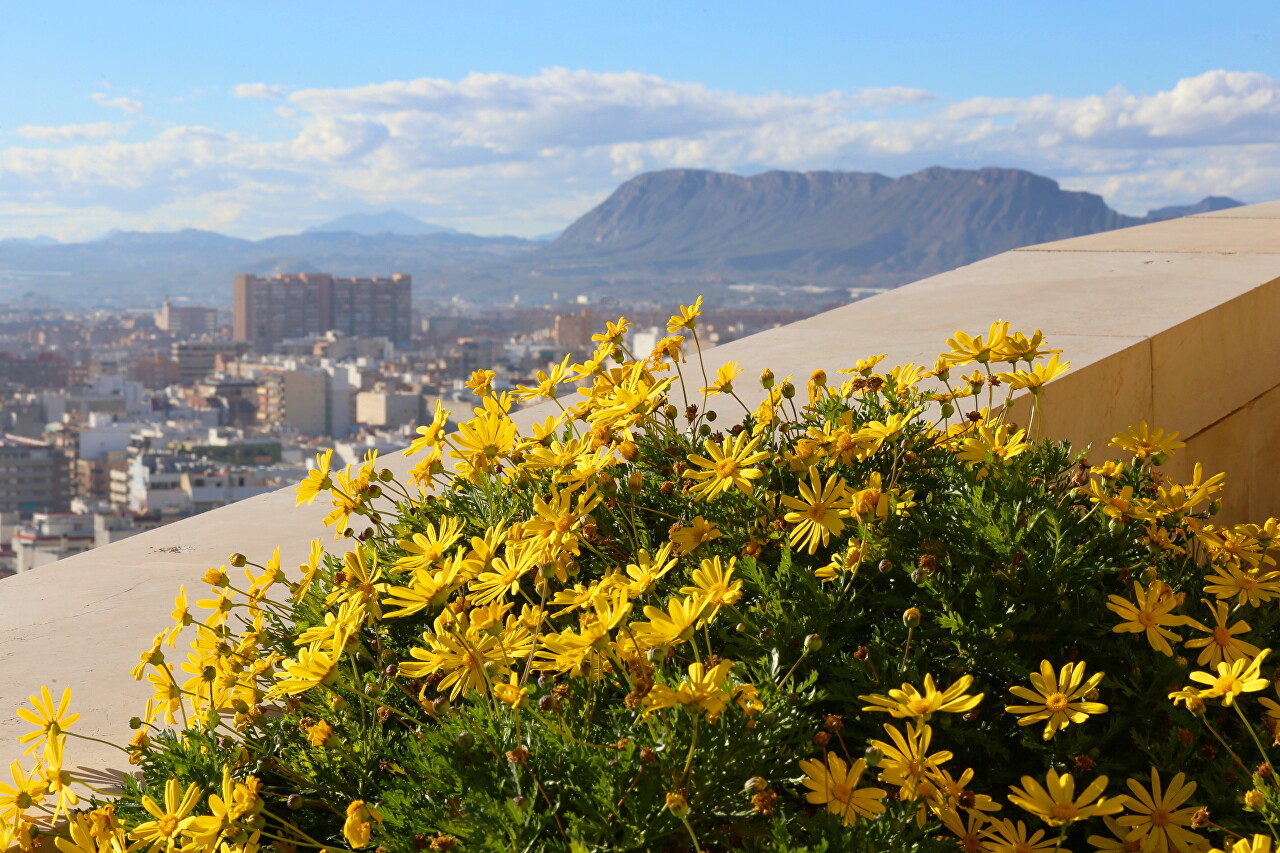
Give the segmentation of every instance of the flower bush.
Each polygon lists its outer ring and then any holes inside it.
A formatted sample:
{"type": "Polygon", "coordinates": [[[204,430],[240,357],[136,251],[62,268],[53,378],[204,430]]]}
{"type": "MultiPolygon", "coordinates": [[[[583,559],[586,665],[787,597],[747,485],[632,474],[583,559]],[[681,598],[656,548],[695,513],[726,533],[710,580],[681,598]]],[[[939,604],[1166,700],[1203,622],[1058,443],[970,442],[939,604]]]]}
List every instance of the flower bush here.
{"type": "Polygon", "coordinates": [[[407,450],[417,461],[402,482],[375,456],[336,472],[327,452],[297,490],[299,504],[328,496],[341,557],[315,543],[298,576],[237,554],[204,576],[208,590],[192,605],[182,590],[171,619],[132,671],[156,690],[125,749],[137,770],[118,797],[81,800],[62,756],[76,721],[69,698],[42,690],[19,714],[34,727],[23,739],[34,762],[12,765],[13,785],[0,781],[0,847],[51,842],[58,851],[544,850],[979,851],[1270,851],[1280,800],[1271,761],[1280,697],[1267,655],[1278,624],[1280,523],[1216,525],[1223,475],[1174,482],[1160,470],[1178,437],[1140,424],[1113,439],[1118,458],[1091,464],[1078,449],[1034,438],[1040,388],[1067,368],[1038,332],[1028,337],[999,322],[981,336],[957,333],[932,369],[910,364],[879,372],[880,356],[797,383],[765,372],[749,406],[736,364],[706,375],[696,332],[701,300],[671,318],[668,337],[643,359],[624,350],[625,319],[607,326],[592,360],[559,366],[512,393],[495,393],[487,371],[474,375],[475,413],[450,433],[443,408],[407,450]],[[510,415],[517,402],[553,400],[556,412],[521,436],[510,415]],[[1019,389],[1032,395],[1032,425],[1010,423],[1009,397],[1019,389]],[[185,659],[175,653],[179,635],[192,637],[185,659]]]}

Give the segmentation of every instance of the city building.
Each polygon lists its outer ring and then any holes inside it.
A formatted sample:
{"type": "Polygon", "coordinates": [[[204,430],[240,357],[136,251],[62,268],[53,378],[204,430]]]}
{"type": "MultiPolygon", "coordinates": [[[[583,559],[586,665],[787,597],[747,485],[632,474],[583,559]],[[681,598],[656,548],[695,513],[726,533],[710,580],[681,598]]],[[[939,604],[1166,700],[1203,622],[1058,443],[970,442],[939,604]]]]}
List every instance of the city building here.
{"type": "Polygon", "coordinates": [[[250,274],[236,275],[233,294],[233,326],[235,339],[248,342],[258,352],[269,352],[278,343],[286,339],[316,335],[335,330],[352,337],[385,337],[398,346],[409,346],[411,332],[411,276],[400,274],[387,278],[344,278],[323,274],[301,273],[265,278],[250,274]]]}
{"type": "Polygon", "coordinates": [[[25,516],[38,512],[54,512],[65,511],[69,505],[70,495],[68,461],[64,454],[49,443],[6,433],[0,440],[0,512],[17,512],[25,516]]]}
{"type": "Polygon", "coordinates": [[[174,306],[166,299],[160,311],[155,314],[155,324],[158,329],[176,337],[195,337],[206,334],[211,334],[217,331],[217,310],[213,308],[192,306],[174,306]]]}
{"type": "Polygon", "coordinates": [[[50,513],[34,513],[30,521],[18,525],[12,537],[11,546],[16,556],[16,571],[20,573],[93,548],[95,542],[94,515],[65,512],[50,513]]]}

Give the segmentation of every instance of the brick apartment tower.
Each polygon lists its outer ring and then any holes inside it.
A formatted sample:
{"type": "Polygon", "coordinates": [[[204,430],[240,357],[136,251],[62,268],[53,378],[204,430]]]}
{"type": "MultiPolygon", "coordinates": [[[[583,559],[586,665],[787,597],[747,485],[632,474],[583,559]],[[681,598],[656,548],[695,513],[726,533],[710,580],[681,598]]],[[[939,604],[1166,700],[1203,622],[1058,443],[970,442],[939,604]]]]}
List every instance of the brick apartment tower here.
{"type": "Polygon", "coordinates": [[[411,334],[411,275],[398,274],[387,278],[336,278],[328,274],[309,274],[305,273],[263,278],[250,274],[236,275],[233,298],[234,338],[249,342],[256,351],[269,352],[275,344],[287,338],[300,337],[336,330],[352,337],[386,337],[398,346],[408,346],[411,334]]]}

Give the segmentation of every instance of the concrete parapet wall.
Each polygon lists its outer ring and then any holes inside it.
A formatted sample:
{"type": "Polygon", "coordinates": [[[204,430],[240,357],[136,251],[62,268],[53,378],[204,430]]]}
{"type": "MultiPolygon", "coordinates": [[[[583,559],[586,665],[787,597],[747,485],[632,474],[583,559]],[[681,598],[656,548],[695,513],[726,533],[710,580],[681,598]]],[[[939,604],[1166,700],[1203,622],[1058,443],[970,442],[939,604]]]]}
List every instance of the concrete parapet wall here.
{"type": "MultiPolygon", "coordinates": [[[[1203,461],[1208,472],[1227,471],[1229,496],[1224,518],[1259,520],[1280,513],[1280,336],[1273,327],[1280,314],[1280,201],[1031,247],[1007,253],[839,309],[716,348],[708,354],[708,368],[735,359],[751,380],[767,365],[780,377],[792,374],[800,388],[817,367],[833,372],[869,354],[888,353],[888,364],[913,362],[930,367],[956,329],[983,334],[994,318],[1009,320],[1016,331],[1042,330],[1074,368],[1042,392],[1047,434],[1094,446],[1097,459],[1113,433],[1140,420],[1181,432],[1189,446],[1168,465],[1171,475],[1186,477],[1194,460],[1203,461]]],[[[167,625],[179,585],[202,598],[201,575],[237,550],[262,563],[278,545],[286,569],[304,562],[313,537],[335,542],[322,522],[327,506],[296,507],[291,489],[239,502],[0,582],[0,762],[19,757],[22,749],[12,738],[28,728],[12,711],[44,683],[56,693],[71,685],[81,733],[121,743],[129,739],[128,719],[142,709],[150,689],[127,675],[156,633],[167,625]]],[[[122,753],[75,739],[68,747],[69,765],[128,772],[122,753]]],[[[517,417],[523,424],[542,419],[548,412],[530,408],[517,417]]],[[[403,472],[409,461],[396,454],[388,466],[403,472]]],[[[175,667],[186,657],[181,648],[168,654],[175,667]]],[[[1014,417],[1025,423],[1025,405],[1014,417]]]]}

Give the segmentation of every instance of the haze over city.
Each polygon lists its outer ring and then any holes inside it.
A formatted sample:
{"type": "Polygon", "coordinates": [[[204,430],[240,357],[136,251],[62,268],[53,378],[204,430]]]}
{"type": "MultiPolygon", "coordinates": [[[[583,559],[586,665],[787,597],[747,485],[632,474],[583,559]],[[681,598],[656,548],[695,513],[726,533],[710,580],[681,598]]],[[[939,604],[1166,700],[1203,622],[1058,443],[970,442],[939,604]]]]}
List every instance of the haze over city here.
{"type": "Polygon", "coordinates": [[[335,3],[104,6],[69,2],[12,7],[0,38],[0,67],[10,85],[0,106],[0,236],[88,240],[108,231],[198,228],[249,238],[296,232],[345,214],[393,209],[465,232],[535,237],[560,230],[639,172],[679,167],[755,173],[771,169],[878,171],[894,177],[930,166],[1023,168],[1057,179],[1065,189],[1094,191],[1125,214],[1221,194],[1249,201],[1280,196],[1280,6],[1256,3],[1193,4],[1074,4],[1067,10],[1003,3],[972,8],[940,3],[856,4],[660,3],[629,7],[584,3],[379,4],[376,11],[335,3]]]}

